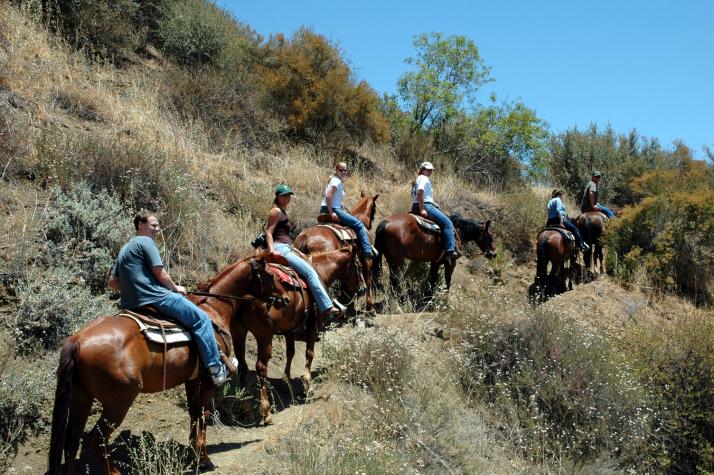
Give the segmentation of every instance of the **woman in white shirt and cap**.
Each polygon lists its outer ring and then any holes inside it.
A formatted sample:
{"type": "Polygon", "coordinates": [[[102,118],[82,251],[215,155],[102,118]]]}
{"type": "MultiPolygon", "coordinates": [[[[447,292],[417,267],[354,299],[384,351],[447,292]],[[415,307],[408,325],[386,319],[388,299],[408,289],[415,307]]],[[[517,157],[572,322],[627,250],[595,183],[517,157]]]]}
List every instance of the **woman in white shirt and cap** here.
{"type": "Polygon", "coordinates": [[[320,210],[320,214],[329,214],[333,222],[338,223],[353,229],[356,233],[361,252],[364,257],[372,257],[372,248],[365,225],[358,219],[350,214],[348,210],[344,207],[343,201],[345,194],[343,186],[343,181],[349,173],[346,162],[341,162],[336,165],[336,172],[331,178],[326,188],[320,210]]]}
{"type": "Polygon", "coordinates": [[[453,224],[450,218],[441,211],[438,205],[434,202],[432,184],[430,178],[433,172],[434,168],[433,164],[429,162],[423,162],[420,166],[419,174],[415,180],[412,187],[412,212],[418,214],[435,222],[441,229],[444,236],[444,247],[446,256],[452,258],[460,256],[460,252],[456,249],[455,230],[453,224]]]}

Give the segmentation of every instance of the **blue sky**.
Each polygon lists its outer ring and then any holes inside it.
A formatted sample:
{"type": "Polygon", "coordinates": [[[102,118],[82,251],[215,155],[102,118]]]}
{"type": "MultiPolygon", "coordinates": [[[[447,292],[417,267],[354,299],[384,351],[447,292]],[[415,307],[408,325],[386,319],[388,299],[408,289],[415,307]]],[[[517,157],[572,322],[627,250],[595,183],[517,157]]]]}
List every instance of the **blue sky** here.
{"type": "Polygon", "coordinates": [[[412,39],[415,34],[434,31],[447,35],[464,34],[475,42],[495,81],[483,90],[482,100],[485,104],[488,92],[495,92],[500,100],[521,100],[549,123],[554,133],[576,126],[585,129],[592,121],[602,127],[610,123],[616,132],[626,132],[634,127],[642,134],[659,139],[663,146],[671,149],[673,140],[681,139],[702,159],[702,146],[707,144],[714,149],[714,0],[593,1],[522,1],[495,2],[444,0],[439,2],[368,0],[349,2],[313,0],[217,1],[220,4],[265,37],[277,33],[291,34],[301,26],[309,26],[339,45],[359,79],[364,79],[379,92],[393,93],[399,76],[408,69],[403,59],[414,54],[412,39]]]}

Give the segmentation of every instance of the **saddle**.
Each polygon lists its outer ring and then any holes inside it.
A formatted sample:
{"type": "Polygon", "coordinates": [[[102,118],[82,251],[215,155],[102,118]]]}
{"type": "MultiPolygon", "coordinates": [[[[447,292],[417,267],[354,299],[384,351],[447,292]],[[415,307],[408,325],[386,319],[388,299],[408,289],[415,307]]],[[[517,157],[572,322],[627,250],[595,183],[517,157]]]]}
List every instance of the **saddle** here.
{"type": "Polygon", "coordinates": [[[573,234],[561,226],[549,226],[544,228],[541,232],[541,233],[545,231],[556,231],[560,233],[564,238],[570,241],[575,241],[575,238],[573,234]]]}
{"type": "MultiPolygon", "coordinates": [[[[318,227],[322,227],[329,228],[336,236],[341,242],[346,242],[356,240],[357,236],[355,231],[350,228],[341,225],[333,224],[318,224],[318,227]]],[[[328,215],[319,215],[322,216],[330,216],[328,215]]],[[[318,221],[321,219],[318,217],[318,221]]]]}
{"type": "Polygon", "coordinates": [[[278,278],[280,282],[296,289],[307,288],[307,284],[292,268],[279,264],[269,262],[268,267],[278,278]]]}
{"type": "Polygon", "coordinates": [[[137,312],[125,309],[121,309],[115,316],[129,318],[135,322],[146,339],[155,343],[171,345],[174,344],[187,343],[193,339],[192,334],[182,326],[175,322],[167,319],[154,308],[150,306],[145,306],[140,309],[142,313],[137,312]]]}
{"type": "Polygon", "coordinates": [[[441,234],[442,230],[437,224],[432,221],[422,217],[421,215],[412,212],[411,214],[413,215],[419,225],[423,228],[434,233],[441,234]]]}

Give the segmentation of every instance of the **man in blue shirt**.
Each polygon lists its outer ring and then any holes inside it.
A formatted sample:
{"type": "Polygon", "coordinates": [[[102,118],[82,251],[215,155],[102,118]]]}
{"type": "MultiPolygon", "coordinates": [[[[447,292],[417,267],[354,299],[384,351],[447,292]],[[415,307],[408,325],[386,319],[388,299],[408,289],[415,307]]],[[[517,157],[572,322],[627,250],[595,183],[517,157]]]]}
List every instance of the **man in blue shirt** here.
{"type": "Polygon", "coordinates": [[[108,282],[109,287],[120,292],[121,306],[129,310],[133,310],[146,305],[151,305],[162,313],[176,320],[192,332],[202,361],[208,370],[214,384],[218,387],[225,382],[228,376],[228,369],[222,361],[210,318],[200,309],[185,297],[187,293],[184,287],[175,284],[165,269],[158,249],[155,243],[155,237],[160,232],[159,222],[155,215],[147,211],[141,211],[134,218],[136,234],[120,251],[108,282]]]}
{"type": "Polygon", "coordinates": [[[568,218],[566,210],[561,198],[565,192],[561,189],[557,189],[552,191],[552,199],[547,203],[548,215],[546,226],[552,226],[561,225],[571,232],[575,237],[578,243],[579,248],[583,251],[589,251],[589,246],[583,240],[576,225],[568,218]]]}

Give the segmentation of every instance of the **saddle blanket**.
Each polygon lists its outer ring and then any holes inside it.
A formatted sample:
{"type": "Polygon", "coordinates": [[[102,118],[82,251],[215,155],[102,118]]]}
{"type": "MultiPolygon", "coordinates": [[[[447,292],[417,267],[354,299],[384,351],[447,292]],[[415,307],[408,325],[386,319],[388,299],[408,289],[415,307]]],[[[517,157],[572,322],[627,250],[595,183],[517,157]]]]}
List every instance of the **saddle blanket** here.
{"type": "Polygon", "coordinates": [[[555,226],[550,226],[545,228],[540,232],[547,231],[556,231],[560,233],[564,238],[570,241],[574,241],[575,239],[574,235],[569,231],[564,228],[559,227],[555,226]]]}
{"type": "Polygon", "coordinates": [[[425,229],[437,233],[441,233],[441,228],[437,224],[430,220],[426,219],[421,216],[416,214],[412,214],[417,221],[418,224],[425,229]]]}
{"type": "Polygon", "coordinates": [[[162,335],[161,326],[155,323],[153,319],[149,319],[143,315],[127,310],[123,309],[114,316],[120,316],[128,318],[132,320],[138,325],[140,332],[144,335],[147,340],[161,344],[178,344],[190,342],[193,339],[191,333],[179,325],[170,321],[162,322],[164,331],[162,335]]]}
{"type": "Polygon", "coordinates": [[[300,277],[297,274],[292,268],[288,267],[278,264],[273,263],[269,263],[268,266],[271,271],[276,275],[277,275],[280,281],[294,288],[307,288],[306,282],[300,277]]]}
{"type": "Polygon", "coordinates": [[[318,224],[317,227],[325,227],[330,229],[336,236],[339,240],[344,241],[350,241],[356,239],[356,235],[355,231],[350,228],[339,225],[329,224],[318,224]]]}

